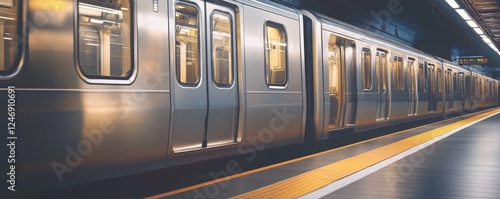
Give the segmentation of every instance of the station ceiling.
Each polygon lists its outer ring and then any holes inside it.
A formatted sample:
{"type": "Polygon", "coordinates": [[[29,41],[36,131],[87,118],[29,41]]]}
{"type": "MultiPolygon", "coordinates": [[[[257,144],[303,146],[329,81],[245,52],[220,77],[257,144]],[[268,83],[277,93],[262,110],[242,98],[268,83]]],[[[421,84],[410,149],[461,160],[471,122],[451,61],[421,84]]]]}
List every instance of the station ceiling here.
{"type": "MultiPolygon", "coordinates": [[[[277,2],[291,4],[301,9],[307,9],[322,13],[351,24],[371,31],[386,37],[400,42],[436,56],[458,63],[459,57],[472,56],[483,56],[488,58],[488,65],[478,66],[473,68],[495,77],[500,77],[500,55],[489,47],[477,33],[443,0],[334,0],[272,0],[277,2]]],[[[466,10],[482,29],[491,39],[498,49],[500,49],[500,0],[455,0],[460,6],[466,10]]]]}
{"type": "Polygon", "coordinates": [[[497,47],[500,47],[500,9],[499,4],[500,6],[500,0],[461,0],[465,7],[476,21],[478,21],[480,26],[482,27],[485,32],[487,32],[494,41],[497,47]]]}

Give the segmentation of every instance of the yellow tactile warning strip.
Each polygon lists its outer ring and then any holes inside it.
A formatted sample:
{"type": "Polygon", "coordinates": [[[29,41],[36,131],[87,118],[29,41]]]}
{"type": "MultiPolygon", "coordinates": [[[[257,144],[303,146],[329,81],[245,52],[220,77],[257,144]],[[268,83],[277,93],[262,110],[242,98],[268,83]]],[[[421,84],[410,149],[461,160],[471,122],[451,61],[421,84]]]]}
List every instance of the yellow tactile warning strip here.
{"type": "Polygon", "coordinates": [[[491,115],[500,113],[500,109],[496,109],[473,117],[422,133],[418,135],[411,137],[402,140],[364,153],[359,155],[342,160],[331,164],[302,174],[244,194],[239,195],[232,198],[296,198],[328,185],[336,181],[398,154],[428,141],[453,130],[464,126],[491,115]]]}
{"type": "Polygon", "coordinates": [[[181,193],[193,190],[214,184],[224,181],[230,180],[256,173],[267,170],[279,167],[285,165],[300,161],[319,156],[333,152],[366,143],[380,139],[403,133],[412,131],[413,130],[427,126],[434,125],[445,122],[447,121],[445,120],[437,122],[428,124],[412,128],[397,132],[378,137],[366,140],[348,145],[342,147],[336,148],[302,157],[275,164],[260,168],[244,172],[229,176],[202,183],[180,189],[167,192],[145,198],[146,199],[154,199],[172,196],[181,193]]]}

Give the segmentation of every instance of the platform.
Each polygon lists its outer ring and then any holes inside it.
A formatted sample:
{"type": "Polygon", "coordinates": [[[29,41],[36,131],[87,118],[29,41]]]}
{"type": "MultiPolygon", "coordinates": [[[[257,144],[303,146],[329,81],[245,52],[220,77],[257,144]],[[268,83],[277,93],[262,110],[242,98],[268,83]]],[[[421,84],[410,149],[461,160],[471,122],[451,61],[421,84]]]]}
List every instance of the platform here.
{"type": "Polygon", "coordinates": [[[477,113],[464,115],[353,144],[241,173],[181,189],[158,194],[147,198],[338,198],[494,198],[500,195],[500,142],[500,109],[492,109],[477,113]]]}

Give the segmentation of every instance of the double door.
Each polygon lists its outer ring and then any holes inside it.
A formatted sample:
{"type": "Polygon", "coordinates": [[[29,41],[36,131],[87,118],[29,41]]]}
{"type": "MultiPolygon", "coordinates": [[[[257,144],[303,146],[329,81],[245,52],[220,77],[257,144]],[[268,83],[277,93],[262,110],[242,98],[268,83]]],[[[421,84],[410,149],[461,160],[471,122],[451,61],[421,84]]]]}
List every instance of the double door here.
{"type": "Polygon", "coordinates": [[[389,85],[389,73],[388,69],[387,57],[386,52],[382,51],[376,51],[375,64],[377,84],[377,102],[376,121],[384,121],[389,120],[391,103],[391,93],[389,85]]]}
{"type": "Polygon", "coordinates": [[[171,115],[171,145],[175,153],[235,144],[237,140],[237,129],[239,110],[239,97],[236,53],[235,18],[236,20],[234,9],[227,7],[203,1],[174,1],[169,18],[175,19],[174,24],[170,25],[172,35],[170,38],[172,42],[171,47],[173,51],[171,66],[171,115]]]}
{"type": "Polygon", "coordinates": [[[417,115],[418,109],[418,91],[417,87],[418,83],[417,78],[417,69],[416,64],[414,59],[409,59],[408,62],[408,69],[407,67],[408,73],[408,89],[409,95],[408,114],[409,116],[416,115],[417,115]]]}

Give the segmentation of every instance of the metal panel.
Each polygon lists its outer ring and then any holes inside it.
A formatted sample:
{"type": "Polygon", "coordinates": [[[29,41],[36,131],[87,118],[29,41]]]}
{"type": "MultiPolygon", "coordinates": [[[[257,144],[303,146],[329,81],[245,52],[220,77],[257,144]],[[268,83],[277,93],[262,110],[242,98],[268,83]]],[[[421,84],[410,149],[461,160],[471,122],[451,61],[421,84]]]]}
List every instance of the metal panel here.
{"type": "Polygon", "coordinates": [[[323,56],[323,49],[322,38],[323,32],[321,28],[322,27],[321,22],[314,14],[307,11],[301,11],[305,16],[311,19],[312,23],[311,29],[312,33],[310,40],[312,49],[311,57],[312,61],[312,69],[307,69],[312,71],[313,80],[311,81],[313,84],[312,89],[313,87],[313,110],[306,110],[309,112],[313,112],[313,119],[312,119],[315,132],[314,140],[320,140],[328,138],[328,125],[327,120],[325,117],[325,101],[324,95],[325,91],[322,85],[324,85],[323,71],[324,71],[321,61],[323,56]]]}
{"type": "MultiPolygon", "coordinates": [[[[165,157],[167,153],[169,109],[168,58],[162,53],[168,53],[167,44],[167,28],[151,21],[166,23],[166,11],[161,9],[159,13],[150,13],[151,5],[149,1],[134,1],[136,18],[139,27],[138,34],[141,42],[134,46],[142,52],[137,58],[140,70],[135,81],[130,85],[87,84],[78,75],[75,68],[74,51],[75,40],[74,35],[74,8],[77,1],[63,0],[56,3],[43,0],[31,0],[29,9],[30,15],[35,14],[48,18],[44,23],[34,20],[30,27],[29,44],[29,62],[18,77],[10,81],[0,81],[1,86],[15,85],[18,98],[16,104],[17,120],[23,124],[18,127],[19,141],[16,149],[20,155],[16,162],[16,168],[20,171],[15,177],[20,181],[19,189],[28,192],[55,188],[164,168],[166,167],[165,157]],[[71,170],[65,170],[58,176],[54,169],[62,169],[62,165],[71,170]]],[[[160,4],[166,6],[166,1],[160,0],[160,4]]],[[[2,97],[0,101],[7,103],[6,98],[2,97]]],[[[4,90],[2,96],[7,96],[4,90]]]]}
{"type": "MultiPolygon", "coordinates": [[[[245,46],[246,57],[244,65],[248,68],[246,69],[247,107],[245,133],[243,140],[246,144],[251,144],[251,140],[257,139],[266,148],[301,142],[303,134],[302,118],[304,102],[303,97],[304,93],[302,84],[303,80],[303,72],[301,56],[301,38],[299,21],[284,17],[255,8],[248,6],[244,6],[244,16],[243,18],[245,26],[245,46]],[[286,31],[287,41],[287,45],[288,81],[286,87],[269,87],[266,83],[264,71],[265,67],[264,53],[265,53],[264,41],[265,27],[266,21],[282,24],[286,31]]],[[[249,148],[254,146],[247,145],[249,148]]]]}

